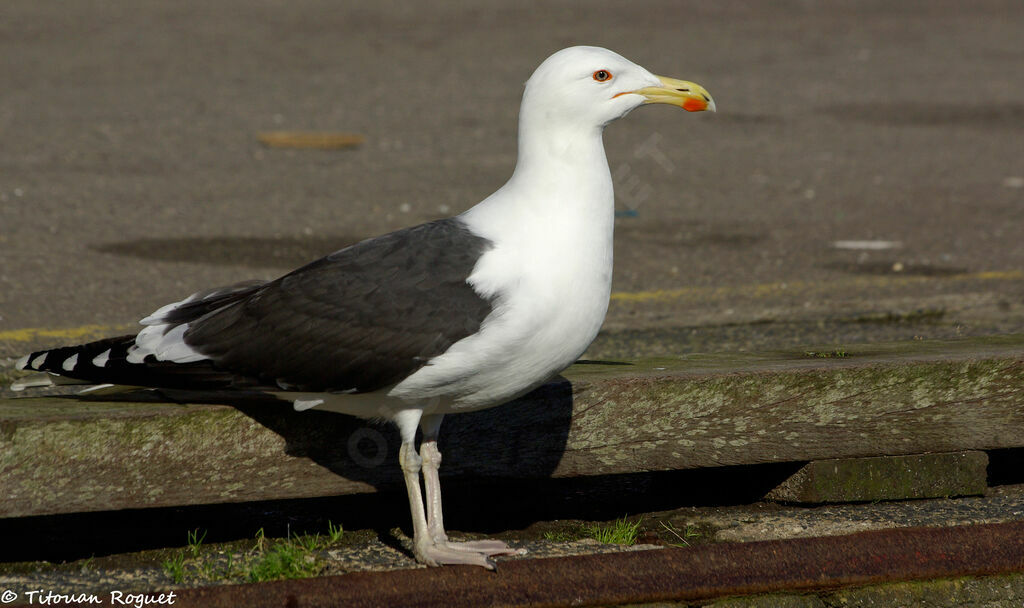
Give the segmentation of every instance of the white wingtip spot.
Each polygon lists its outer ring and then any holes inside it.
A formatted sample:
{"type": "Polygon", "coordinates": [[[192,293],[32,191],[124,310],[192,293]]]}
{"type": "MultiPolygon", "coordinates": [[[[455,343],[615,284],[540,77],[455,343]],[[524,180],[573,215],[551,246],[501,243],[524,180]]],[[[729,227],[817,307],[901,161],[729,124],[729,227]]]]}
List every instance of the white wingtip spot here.
{"type": "Polygon", "coordinates": [[[36,388],[54,386],[51,375],[47,374],[35,374],[11,383],[10,388],[11,391],[19,392],[29,388],[36,388]]]}
{"type": "Polygon", "coordinates": [[[143,325],[151,325],[162,324],[167,314],[181,306],[192,302],[198,299],[200,293],[195,293],[182,300],[165,305],[155,311],[138,322],[143,325]]]}
{"type": "Polygon", "coordinates": [[[92,364],[97,367],[105,367],[109,359],[111,352],[111,348],[106,350],[92,359],[92,364]]]}
{"type": "Polygon", "coordinates": [[[301,399],[297,399],[293,401],[293,406],[295,411],[304,411],[315,407],[324,403],[324,399],[311,399],[305,400],[301,399]]]}
{"type": "Polygon", "coordinates": [[[14,367],[18,370],[24,371],[28,368],[30,355],[24,355],[17,360],[14,367]]]}
{"type": "Polygon", "coordinates": [[[135,340],[135,345],[129,349],[128,361],[132,363],[141,363],[145,356],[152,354],[157,360],[178,363],[186,363],[204,360],[208,358],[193,349],[184,342],[184,334],[189,328],[188,324],[178,325],[168,331],[166,325],[151,325],[140,331],[135,340]],[[132,348],[137,348],[133,352],[132,348]]]}
{"type": "Polygon", "coordinates": [[[33,359],[29,365],[30,368],[38,370],[45,362],[48,355],[49,351],[39,354],[35,359],[33,359]]]}
{"type": "Polygon", "coordinates": [[[75,354],[67,358],[62,364],[62,368],[66,371],[73,371],[76,365],[78,360],[78,353],[75,354]]]}
{"type": "Polygon", "coordinates": [[[78,394],[86,394],[95,392],[99,391],[103,391],[116,386],[113,384],[105,383],[107,384],[102,384],[91,386],[87,388],[81,390],[78,394]]]}

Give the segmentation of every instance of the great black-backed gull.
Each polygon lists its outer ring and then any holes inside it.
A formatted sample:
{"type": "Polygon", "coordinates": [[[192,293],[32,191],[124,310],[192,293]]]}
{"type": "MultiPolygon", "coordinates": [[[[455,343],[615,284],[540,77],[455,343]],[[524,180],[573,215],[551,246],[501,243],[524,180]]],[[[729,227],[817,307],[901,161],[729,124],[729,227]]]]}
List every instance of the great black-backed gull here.
{"type": "Polygon", "coordinates": [[[526,84],[520,111],[518,160],[512,177],[499,190],[459,216],[412,227],[358,243],[269,282],[255,282],[201,292],[157,310],[140,322],[146,327],[136,335],[34,353],[19,360],[19,368],[49,372],[89,383],[210,390],[258,389],[292,401],[296,410],[315,408],[370,418],[386,418],[397,424],[402,440],[399,453],[412,515],[415,557],[426,565],[475,564],[494,569],[491,557],[512,551],[502,541],[449,542],[443,527],[436,440],[443,415],[494,407],[532,390],[574,362],[594,339],[606,315],[612,278],[613,186],[602,142],[603,127],[643,104],[672,104],[690,111],[714,110],[712,97],[698,84],[659,76],[606,49],[580,46],[557,51],[540,65],[526,84]],[[419,452],[415,447],[417,427],[423,432],[419,452]],[[419,479],[423,475],[426,509],[419,479]]]}

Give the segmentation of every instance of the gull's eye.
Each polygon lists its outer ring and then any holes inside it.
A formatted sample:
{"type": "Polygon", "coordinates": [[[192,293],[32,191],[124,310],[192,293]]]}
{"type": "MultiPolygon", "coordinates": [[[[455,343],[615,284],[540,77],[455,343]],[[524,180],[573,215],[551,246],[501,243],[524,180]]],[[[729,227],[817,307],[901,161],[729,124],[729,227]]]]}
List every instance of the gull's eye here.
{"type": "Polygon", "coordinates": [[[603,69],[593,72],[593,80],[600,82],[604,82],[609,80],[612,78],[612,74],[608,71],[603,69]]]}

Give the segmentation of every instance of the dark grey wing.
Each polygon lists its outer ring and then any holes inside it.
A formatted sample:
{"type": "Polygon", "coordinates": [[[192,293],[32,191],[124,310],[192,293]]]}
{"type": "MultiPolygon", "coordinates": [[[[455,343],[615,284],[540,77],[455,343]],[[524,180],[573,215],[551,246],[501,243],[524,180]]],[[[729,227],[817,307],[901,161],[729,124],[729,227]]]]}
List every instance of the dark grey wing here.
{"type": "Polygon", "coordinates": [[[477,331],[493,306],[466,282],[481,255],[492,245],[488,240],[473,234],[460,220],[452,218],[413,227],[368,240],[339,251],[262,286],[216,310],[190,322],[183,341],[214,362],[215,367],[290,389],[316,391],[372,391],[400,382],[457,341],[477,331]]]}

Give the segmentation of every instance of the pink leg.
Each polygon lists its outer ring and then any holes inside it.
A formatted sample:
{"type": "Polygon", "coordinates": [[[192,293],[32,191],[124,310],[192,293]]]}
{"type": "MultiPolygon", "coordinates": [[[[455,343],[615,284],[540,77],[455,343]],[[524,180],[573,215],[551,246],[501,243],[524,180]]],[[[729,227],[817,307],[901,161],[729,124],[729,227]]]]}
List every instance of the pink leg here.
{"type": "Polygon", "coordinates": [[[415,451],[414,442],[416,428],[422,412],[417,409],[400,412],[395,418],[401,432],[402,440],[399,457],[407,489],[414,532],[414,553],[417,560],[429,566],[437,566],[447,564],[462,564],[477,565],[494,570],[494,564],[487,556],[479,552],[463,551],[435,542],[430,533],[425,515],[419,477],[423,464],[422,458],[415,451]]]}
{"type": "Polygon", "coordinates": [[[498,555],[525,554],[525,549],[515,550],[500,540],[486,540],[462,542],[450,542],[444,529],[440,483],[438,471],[442,458],[436,442],[438,432],[443,415],[429,415],[422,418],[421,425],[423,436],[420,451],[427,506],[427,530],[435,544],[459,551],[482,554],[487,557],[498,555]]]}

